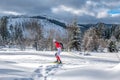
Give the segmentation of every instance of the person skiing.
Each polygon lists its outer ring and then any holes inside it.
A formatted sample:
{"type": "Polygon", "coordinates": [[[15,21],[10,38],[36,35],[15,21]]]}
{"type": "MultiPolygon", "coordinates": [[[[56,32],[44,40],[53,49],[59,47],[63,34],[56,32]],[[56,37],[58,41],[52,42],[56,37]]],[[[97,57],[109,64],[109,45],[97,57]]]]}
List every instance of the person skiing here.
{"type": "Polygon", "coordinates": [[[57,63],[61,64],[62,62],[60,56],[61,51],[62,47],[60,43],[61,42],[59,42],[54,39],[53,40],[53,41],[55,45],[56,49],[57,47],[57,53],[56,51],[55,56],[57,60],[54,62],[57,63]]]}

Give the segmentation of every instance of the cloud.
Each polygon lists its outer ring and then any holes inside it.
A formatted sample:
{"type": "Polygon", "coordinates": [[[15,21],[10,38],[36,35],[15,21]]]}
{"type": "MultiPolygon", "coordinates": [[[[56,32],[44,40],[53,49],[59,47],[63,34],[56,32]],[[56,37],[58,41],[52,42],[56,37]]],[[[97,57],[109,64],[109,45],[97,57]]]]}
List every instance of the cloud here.
{"type": "Polygon", "coordinates": [[[87,12],[83,9],[77,9],[63,5],[61,5],[57,7],[51,9],[53,13],[54,13],[67,12],[73,14],[74,15],[78,15],[82,16],[83,14],[87,14],[87,12]]]}
{"type": "Polygon", "coordinates": [[[84,8],[77,9],[63,5],[60,5],[60,6],[53,8],[52,9],[53,14],[54,13],[67,12],[68,12],[74,15],[83,16],[84,14],[87,15],[94,16],[94,13],[90,12],[89,12],[84,8]]]}
{"type": "Polygon", "coordinates": [[[107,12],[101,12],[97,14],[97,18],[104,18],[108,16],[107,12]]]}
{"type": "Polygon", "coordinates": [[[32,15],[42,15],[53,16],[51,17],[63,20],[61,19],[68,21],[72,20],[75,16],[78,18],[79,22],[86,23],[88,22],[95,23],[100,21],[112,23],[119,23],[120,19],[116,17],[119,17],[120,13],[115,13],[117,14],[110,13],[110,11],[115,10],[119,10],[120,8],[120,1],[118,0],[1,0],[0,5],[0,15],[32,15]]]}
{"type": "Polygon", "coordinates": [[[111,17],[120,17],[120,14],[111,14],[111,17]]]}
{"type": "Polygon", "coordinates": [[[9,15],[23,15],[23,13],[20,13],[12,11],[4,11],[1,13],[9,15]]]}
{"type": "Polygon", "coordinates": [[[108,16],[110,14],[106,13],[108,12],[108,9],[100,8],[99,7],[97,9],[93,7],[97,7],[97,5],[100,3],[89,1],[88,1],[85,3],[86,4],[81,7],[77,9],[78,8],[73,8],[68,6],[62,5],[60,5],[56,7],[51,8],[52,12],[56,14],[61,14],[63,12],[67,12],[73,14],[73,15],[82,16],[88,15],[89,16],[93,16],[97,18],[104,18],[108,16]]]}
{"type": "Polygon", "coordinates": [[[105,0],[101,0],[101,4],[106,6],[107,7],[111,8],[111,9],[120,7],[120,1],[118,0],[108,0],[110,1],[105,0]]]}

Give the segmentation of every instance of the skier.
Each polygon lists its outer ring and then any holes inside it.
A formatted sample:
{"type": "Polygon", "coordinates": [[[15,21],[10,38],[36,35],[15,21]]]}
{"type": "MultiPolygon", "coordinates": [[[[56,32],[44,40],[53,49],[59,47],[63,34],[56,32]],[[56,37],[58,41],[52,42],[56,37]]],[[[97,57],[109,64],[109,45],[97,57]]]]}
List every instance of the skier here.
{"type": "Polygon", "coordinates": [[[57,53],[56,51],[55,56],[57,60],[54,62],[57,63],[61,64],[62,62],[60,58],[60,55],[62,47],[60,43],[61,42],[59,42],[54,39],[53,40],[53,41],[55,45],[56,49],[57,47],[57,53]]]}

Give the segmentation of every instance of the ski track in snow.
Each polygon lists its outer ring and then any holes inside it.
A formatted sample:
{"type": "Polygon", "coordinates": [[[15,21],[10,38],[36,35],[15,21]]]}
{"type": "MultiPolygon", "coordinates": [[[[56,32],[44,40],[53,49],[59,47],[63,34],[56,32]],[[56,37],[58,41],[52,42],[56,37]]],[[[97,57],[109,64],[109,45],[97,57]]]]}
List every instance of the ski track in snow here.
{"type": "Polygon", "coordinates": [[[66,70],[73,69],[76,67],[77,68],[78,67],[82,67],[86,65],[82,65],[86,63],[82,62],[81,64],[75,63],[77,64],[71,63],[66,63],[60,64],[49,62],[45,64],[38,67],[32,74],[33,75],[31,75],[33,80],[53,80],[54,73],[55,75],[57,71],[58,72],[64,70],[62,71],[66,70]],[[72,66],[73,66],[73,67],[72,68],[72,66]]]}
{"type": "Polygon", "coordinates": [[[85,64],[85,60],[84,62],[81,58],[80,60],[82,61],[80,61],[77,59],[75,59],[75,56],[72,56],[68,55],[70,56],[66,55],[66,57],[64,54],[64,58],[68,57],[66,58],[68,59],[72,59],[72,61],[70,60],[71,61],[68,60],[64,62],[64,60],[62,64],[59,64],[51,62],[47,62],[44,64],[38,67],[32,74],[33,75],[31,75],[33,80],[53,80],[53,77],[55,73],[60,71],[65,70],[71,69],[76,67],[85,66],[82,64],[85,64]],[[77,62],[78,61],[82,63],[75,63],[73,62],[77,62]]]}
{"type": "MultiPolygon", "coordinates": [[[[10,66],[5,68],[7,69],[0,69],[0,71],[3,71],[4,73],[8,73],[7,77],[0,77],[0,80],[52,80],[53,75],[58,71],[65,70],[69,69],[69,68],[73,69],[71,68],[79,67],[78,65],[80,61],[75,56],[71,56],[71,55],[67,54],[62,55],[63,59],[63,64],[56,64],[51,62],[54,60],[55,60],[54,53],[55,52],[49,52],[51,53],[47,52],[48,53],[40,52],[24,52],[10,51],[6,52],[1,52],[0,55],[1,55],[0,58],[0,64],[4,64],[3,68],[5,66],[10,66]],[[30,65],[31,66],[35,66],[38,68],[33,68],[36,70],[32,71],[32,70],[28,72],[27,69],[31,69],[30,65]],[[12,78],[11,75],[18,75],[12,78]],[[21,78],[18,77],[17,79],[17,76],[23,76],[22,78],[20,77],[21,78]],[[29,75],[29,76],[27,75],[28,73],[29,75]],[[10,76],[10,77],[8,76],[9,74],[10,76]],[[72,58],[72,62],[71,60],[72,58]],[[27,73],[25,72],[27,71],[27,73]],[[75,62],[77,63],[74,63],[75,62]],[[38,66],[40,67],[37,67],[38,66]],[[26,71],[25,70],[26,68],[26,71]]],[[[84,62],[81,58],[81,64],[84,64],[84,62]]]]}
{"type": "Polygon", "coordinates": [[[64,64],[56,64],[51,62],[55,60],[54,53],[56,52],[43,52],[45,51],[39,52],[35,51],[33,52],[29,51],[23,52],[16,51],[16,52],[9,51],[7,52],[0,52],[0,80],[54,80],[55,75],[59,72],[63,72],[80,68],[81,69],[87,67],[87,68],[90,67],[90,68],[98,66],[96,67],[100,68],[98,67],[107,68],[111,68],[116,65],[116,64],[120,62],[117,60],[115,60],[103,58],[93,56],[75,55],[66,53],[62,53],[61,56],[63,63],[64,64]],[[2,76],[3,75],[5,76],[2,76]]]}
{"type": "Polygon", "coordinates": [[[32,77],[33,80],[52,80],[52,76],[60,69],[61,69],[61,66],[63,65],[59,64],[52,64],[54,65],[50,64],[52,65],[48,64],[50,65],[43,65],[41,66],[33,72],[32,77]]]}

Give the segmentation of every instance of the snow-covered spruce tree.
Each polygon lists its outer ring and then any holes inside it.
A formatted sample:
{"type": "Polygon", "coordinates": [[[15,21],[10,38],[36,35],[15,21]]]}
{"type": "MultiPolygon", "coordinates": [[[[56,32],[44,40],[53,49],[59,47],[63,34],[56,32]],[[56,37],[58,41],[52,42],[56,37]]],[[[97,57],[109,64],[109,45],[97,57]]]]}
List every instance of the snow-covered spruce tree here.
{"type": "Polygon", "coordinates": [[[20,24],[17,26],[19,26],[17,30],[17,31],[19,34],[18,35],[18,39],[17,37],[18,44],[21,50],[25,50],[25,42],[24,44],[25,38],[23,36],[23,32],[20,24]]]}
{"type": "Polygon", "coordinates": [[[118,26],[115,26],[115,29],[113,35],[115,35],[116,38],[119,43],[120,41],[120,25],[116,25],[118,26]]]}
{"type": "Polygon", "coordinates": [[[23,35],[23,31],[20,23],[18,22],[16,22],[14,26],[12,25],[9,26],[10,37],[9,40],[9,47],[11,47],[11,45],[18,45],[15,47],[21,48],[19,49],[24,50],[25,49],[24,40],[25,42],[23,35]]]}
{"type": "Polygon", "coordinates": [[[6,43],[8,36],[9,38],[9,33],[7,27],[8,20],[6,19],[9,19],[5,16],[1,18],[0,21],[0,33],[2,37],[4,43],[5,41],[6,43]]]}
{"type": "Polygon", "coordinates": [[[116,45],[116,40],[115,36],[111,36],[110,42],[108,48],[110,53],[111,52],[117,52],[118,51],[116,45]]]}
{"type": "Polygon", "coordinates": [[[68,25],[67,29],[68,31],[68,39],[69,37],[68,42],[68,48],[71,50],[75,50],[80,51],[81,49],[81,33],[80,26],[79,28],[76,21],[75,20],[72,24],[68,25]]]}
{"type": "Polygon", "coordinates": [[[118,26],[117,26],[115,30],[116,32],[115,36],[117,40],[116,45],[116,46],[119,52],[120,50],[120,25],[118,26]]]}
{"type": "Polygon", "coordinates": [[[118,40],[116,43],[116,47],[119,52],[120,50],[120,42],[118,40]]]}
{"type": "Polygon", "coordinates": [[[105,31],[105,39],[110,39],[111,35],[111,30],[108,26],[105,31]]]}
{"type": "Polygon", "coordinates": [[[117,52],[119,49],[118,43],[119,45],[120,39],[120,25],[117,25],[113,24],[110,29],[110,33],[111,31],[110,36],[111,34],[108,45],[108,50],[111,52],[117,52]],[[117,42],[118,44],[116,44],[117,42]]]}
{"type": "Polygon", "coordinates": [[[1,47],[3,44],[3,40],[1,34],[0,35],[0,43],[1,47]]]}
{"type": "Polygon", "coordinates": [[[105,38],[105,34],[106,36],[105,32],[106,28],[105,29],[105,24],[103,23],[99,23],[95,26],[96,36],[97,34],[99,38],[105,38]]]}
{"type": "Polygon", "coordinates": [[[14,41],[14,29],[12,23],[9,28],[11,34],[10,35],[10,39],[11,45],[14,41]]]}

